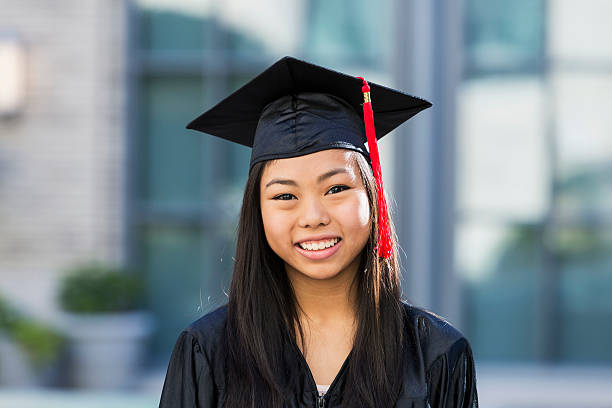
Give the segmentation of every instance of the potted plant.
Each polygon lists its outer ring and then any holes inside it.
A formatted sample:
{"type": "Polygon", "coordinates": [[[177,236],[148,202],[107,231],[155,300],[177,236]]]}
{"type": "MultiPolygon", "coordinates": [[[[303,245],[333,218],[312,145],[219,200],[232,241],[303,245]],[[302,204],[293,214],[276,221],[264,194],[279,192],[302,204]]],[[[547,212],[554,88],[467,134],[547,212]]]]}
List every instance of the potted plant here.
{"type": "Polygon", "coordinates": [[[15,386],[38,385],[58,385],[60,381],[61,359],[65,343],[65,338],[57,329],[34,318],[24,315],[0,296],[0,384],[15,386]]]}
{"type": "Polygon", "coordinates": [[[61,282],[59,293],[59,301],[62,308],[68,312],[66,330],[71,343],[72,371],[74,385],[85,388],[119,388],[132,386],[143,354],[144,344],[152,329],[150,314],[144,311],[142,307],[144,287],[142,280],[136,274],[124,269],[96,262],[78,266],[69,271],[61,282]]]}

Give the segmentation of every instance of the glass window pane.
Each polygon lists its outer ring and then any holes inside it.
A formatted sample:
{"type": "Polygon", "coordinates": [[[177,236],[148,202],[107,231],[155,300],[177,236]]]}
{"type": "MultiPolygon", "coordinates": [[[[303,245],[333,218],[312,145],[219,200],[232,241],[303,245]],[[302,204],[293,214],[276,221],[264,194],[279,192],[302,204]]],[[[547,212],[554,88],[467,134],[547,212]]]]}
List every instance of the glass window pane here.
{"type": "Polygon", "coordinates": [[[137,0],[140,6],[139,13],[139,31],[140,48],[154,53],[184,51],[198,51],[203,49],[205,45],[205,25],[210,23],[209,9],[204,2],[173,1],[163,0],[137,0]]]}
{"type": "Polygon", "coordinates": [[[299,49],[304,26],[307,1],[267,0],[258,0],[256,7],[243,0],[225,0],[215,3],[215,14],[219,32],[225,37],[224,51],[234,54],[247,55],[261,59],[262,55],[269,55],[280,56],[286,54],[295,54],[299,49]]]}
{"type": "Polygon", "coordinates": [[[484,216],[495,216],[524,221],[536,221],[542,217],[547,207],[549,181],[546,140],[544,136],[545,99],[542,83],[536,78],[504,78],[474,79],[463,83],[458,96],[457,189],[458,209],[463,212],[478,213],[484,216]]]}
{"type": "Polygon", "coordinates": [[[549,2],[549,16],[550,24],[549,37],[550,51],[553,57],[565,60],[586,60],[596,62],[612,61],[612,48],[609,43],[612,36],[612,24],[610,24],[610,16],[612,16],[612,3],[608,0],[584,0],[580,1],[570,0],[557,0],[549,2]]]}
{"type": "Polygon", "coordinates": [[[456,269],[464,280],[464,310],[466,334],[470,340],[479,359],[488,360],[532,360],[536,358],[537,346],[536,305],[538,282],[541,268],[538,242],[541,236],[539,231],[531,227],[513,226],[472,222],[464,222],[459,224],[456,235],[457,255],[456,269]]]}
{"type": "Polygon", "coordinates": [[[202,135],[185,129],[185,125],[200,113],[203,105],[203,84],[200,78],[151,77],[143,81],[143,118],[144,122],[142,142],[143,146],[142,156],[145,169],[144,178],[144,199],[153,207],[166,210],[191,209],[199,204],[202,198],[203,183],[202,160],[202,149],[203,139],[202,135]]]}
{"type": "Polygon", "coordinates": [[[150,307],[156,318],[156,326],[157,334],[154,339],[153,348],[165,354],[171,349],[178,334],[187,325],[201,316],[200,293],[201,289],[205,290],[202,273],[204,259],[210,255],[210,242],[199,230],[176,227],[151,227],[144,230],[142,238],[144,261],[148,279],[148,295],[150,307]]]}
{"type": "Polygon", "coordinates": [[[579,229],[562,229],[557,236],[557,254],[560,265],[560,287],[561,315],[560,358],[564,360],[584,362],[612,362],[612,300],[612,230],[597,230],[585,228],[579,229]]]}
{"type": "Polygon", "coordinates": [[[598,217],[602,215],[612,216],[612,117],[609,112],[612,105],[612,74],[574,73],[557,73],[553,78],[556,106],[555,118],[559,172],[558,179],[559,195],[558,199],[560,215],[572,217],[598,217]]]}
{"type": "Polygon", "coordinates": [[[540,64],[543,57],[544,48],[546,9],[544,0],[520,0],[516,1],[496,0],[466,0],[464,33],[466,63],[469,74],[496,70],[531,71],[540,64]]]}
{"type": "Polygon", "coordinates": [[[378,67],[384,64],[390,55],[392,42],[392,24],[388,23],[392,21],[391,2],[387,0],[377,2],[375,6],[364,0],[338,0],[334,1],[314,0],[309,3],[307,31],[304,40],[303,48],[309,58],[325,63],[325,61],[334,61],[337,66],[339,61],[346,63],[358,64],[378,67]]]}
{"type": "Polygon", "coordinates": [[[147,272],[149,306],[156,319],[156,333],[152,347],[161,355],[167,356],[181,330],[202,315],[227,302],[225,295],[229,286],[234,248],[232,233],[234,229],[229,227],[222,230],[204,230],[194,227],[159,225],[141,229],[141,241],[144,267],[147,272]]]}

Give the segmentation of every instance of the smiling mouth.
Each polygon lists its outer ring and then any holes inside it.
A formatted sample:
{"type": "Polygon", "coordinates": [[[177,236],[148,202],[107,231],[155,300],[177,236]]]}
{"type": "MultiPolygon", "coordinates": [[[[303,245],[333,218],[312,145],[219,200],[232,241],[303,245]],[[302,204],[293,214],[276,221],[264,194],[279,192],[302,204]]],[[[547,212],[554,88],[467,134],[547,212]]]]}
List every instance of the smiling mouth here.
{"type": "Polygon", "coordinates": [[[307,241],[296,244],[302,249],[309,251],[317,251],[326,249],[334,246],[341,241],[341,238],[337,237],[336,238],[324,240],[314,241],[307,241]]]}

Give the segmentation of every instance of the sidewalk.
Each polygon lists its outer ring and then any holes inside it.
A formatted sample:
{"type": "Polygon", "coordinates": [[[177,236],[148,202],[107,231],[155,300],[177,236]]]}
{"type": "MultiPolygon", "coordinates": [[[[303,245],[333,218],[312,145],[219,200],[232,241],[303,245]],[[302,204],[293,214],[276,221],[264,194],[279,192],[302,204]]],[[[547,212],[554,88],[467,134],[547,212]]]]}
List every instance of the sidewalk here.
{"type": "MultiPolygon", "coordinates": [[[[504,365],[500,366],[485,365],[477,367],[477,376],[480,405],[484,408],[612,408],[612,369],[605,367],[598,368],[576,366],[572,367],[504,365]]],[[[156,371],[145,378],[140,389],[134,390],[106,392],[36,388],[0,388],[0,408],[153,408],[158,407],[164,372],[156,371]]]]}
{"type": "Polygon", "coordinates": [[[62,390],[45,389],[39,388],[27,389],[8,389],[0,388],[0,407],[7,408],[114,408],[148,408],[157,407],[159,403],[159,397],[158,393],[146,392],[148,393],[130,391],[120,392],[105,392],[62,390]]]}
{"type": "Polygon", "coordinates": [[[142,377],[137,389],[107,391],[99,390],[84,390],[49,388],[40,388],[36,387],[26,388],[0,387],[0,408],[157,408],[166,370],[152,370],[142,377]]]}
{"type": "Polygon", "coordinates": [[[606,367],[572,366],[545,366],[510,364],[496,366],[492,365],[484,365],[477,367],[477,378],[480,406],[486,408],[612,408],[612,368],[606,367]]]}

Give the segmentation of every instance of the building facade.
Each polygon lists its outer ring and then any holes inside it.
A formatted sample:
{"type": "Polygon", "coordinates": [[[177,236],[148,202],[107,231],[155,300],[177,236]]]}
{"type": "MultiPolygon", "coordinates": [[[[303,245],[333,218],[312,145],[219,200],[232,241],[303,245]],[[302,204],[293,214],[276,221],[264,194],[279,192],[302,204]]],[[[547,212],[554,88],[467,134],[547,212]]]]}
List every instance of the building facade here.
{"type": "Polygon", "coordinates": [[[400,241],[405,298],[449,318],[472,341],[479,370],[483,396],[490,405],[571,402],[580,387],[590,387],[602,398],[588,402],[594,407],[612,401],[605,384],[612,378],[612,250],[612,122],[605,109],[612,101],[612,53],[608,47],[610,5],[604,1],[550,0],[431,2],[383,0],[374,7],[367,1],[265,0],[255,13],[247,1],[137,0],[40,2],[3,0],[0,25],[23,43],[26,54],[26,103],[20,113],[0,120],[0,293],[29,312],[51,321],[62,318],[55,299],[58,279],[76,262],[98,259],[131,266],[147,280],[147,305],[156,317],[157,329],[149,347],[150,369],[164,367],[179,330],[225,301],[231,272],[236,222],[248,169],[249,149],[183,129],[186,123],[279,58],[291,55],[401,89],[432,101],[434,106],[381,141],[383,172],[400,241]],[[553,380],[567,380],[575,386],[555,394],[553,380]],[[505,383],[527,390],[521,398],[505,383]]]}

